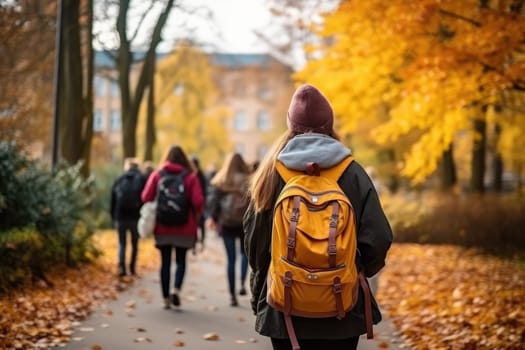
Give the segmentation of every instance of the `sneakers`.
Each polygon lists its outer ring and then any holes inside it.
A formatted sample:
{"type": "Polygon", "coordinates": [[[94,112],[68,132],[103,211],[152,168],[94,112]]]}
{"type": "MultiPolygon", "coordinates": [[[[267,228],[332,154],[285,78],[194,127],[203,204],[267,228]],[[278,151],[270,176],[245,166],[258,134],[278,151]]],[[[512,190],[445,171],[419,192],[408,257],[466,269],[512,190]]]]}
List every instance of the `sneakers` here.
{"type": "Polygon", "coordinates": [[[180,300],[180,299],[177,293],[173,293],[171,296],[171,303],[175,306],[179,306],[181,305],[180,300]]]}
{"type": "Polygon", "coordinates": [[[231,296],[231,299],[230,306],[235,307],[237,307],[239,305],[237,300],[235,296],[231,296]]]}
{"type": "Polygon", "coordinates": [[[247,295],[247,292],[244,286],[240,289],[239,294],[239,295],[243,296],[247,295]]]}
{"type": "Polygon", "coordinates": [[[119,277],[121,277],[126,276],[126,272],[125,268],[121,266],[120,268],[119,266],[118,273],[119,277]]]}
{"type": "Polygon", "coordinates": [[[170,299],[168,298],[164,298],[164,309],[170,309],[170,299]]]}

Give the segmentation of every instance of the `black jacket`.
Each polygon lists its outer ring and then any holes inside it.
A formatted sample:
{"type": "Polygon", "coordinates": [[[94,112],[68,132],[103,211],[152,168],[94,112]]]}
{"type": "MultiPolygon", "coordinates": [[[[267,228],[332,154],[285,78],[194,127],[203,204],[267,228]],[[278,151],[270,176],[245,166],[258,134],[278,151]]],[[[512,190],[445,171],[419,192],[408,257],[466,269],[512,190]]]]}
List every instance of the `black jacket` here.
{"type": "MultiPolygon", "coordinates": [[[[361,166],[355,161],[350,164],[341,177],[338,182],[350,200],[354,209],[357,223],[358,247],[362,256],[361,262],[367,277],[373,276],[384,266],[386,254],[392,242],[393,237],[391,229],[380,204],[378,196],[370,178],[361,166]]],[[[250,283],[252,294],[251,305],[256,317],[256,331],[263,335],[275,338],[288,338],[283,316],[280,312],[269,306],[266,302],[266,278],[270,261],[270,252],[272,221],[272,209],[256,214],[251,204],[244,217],[245,247],[248,256],[251,269],[250,283]]],[[[334,318],[313,319],[309,318],[293,317],[294,328],[299,339],[339,339],[352,337],[366,333],[364,314],[363,295],[360,291],[357,305],[341,320],[334,318]]],[[[375,300],[373,300],[373,318],[375,324],[381,320],[381,314],[375,300]]],[[[285,182],[281,180],[275,195],[278,195],[285,182]]]]}
{"type": "Polygon", "coordinates": [[[142,204],[140,197],[141,192],[145,185],[147,178],[138,169],[130,169],[117,178],[112,186],[110,208],[110,212],[112,220],[119,221],[138,221],[140,214],[140,208],[142,204]],[[118,191],[119,191],[119,187],[126,178],[134,178],[139,183],[138,194],[129,196],[134,199],[127,199],[125,204],[120,198],[118,191]]]}

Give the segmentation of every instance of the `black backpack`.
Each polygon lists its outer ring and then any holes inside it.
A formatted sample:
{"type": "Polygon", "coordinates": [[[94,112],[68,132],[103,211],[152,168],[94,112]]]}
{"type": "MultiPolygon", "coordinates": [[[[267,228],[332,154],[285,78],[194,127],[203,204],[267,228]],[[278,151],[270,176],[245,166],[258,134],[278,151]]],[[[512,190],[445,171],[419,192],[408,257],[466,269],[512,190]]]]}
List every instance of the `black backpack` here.
{"type": "Polygon", "coordinates": [[[168,226],[179,226],[185,224],[188,220],[190,208],[190,202],[187,195],[184,183],[184,178],[189,172],[188,170],[178,173],[169,173],[163,169],[160,173],[160,179],[158,184],[157,199],[156,221],[160,224],[168,226]]]}
{"type": "Polygon", "coordinates": [[[122,177],[116,187],[116,192],[117,208],[121,213],[138,214],[142,205],[141,195],[144,185],[144,178],[140,173],[134,172],[128,172],[122,177]]]}

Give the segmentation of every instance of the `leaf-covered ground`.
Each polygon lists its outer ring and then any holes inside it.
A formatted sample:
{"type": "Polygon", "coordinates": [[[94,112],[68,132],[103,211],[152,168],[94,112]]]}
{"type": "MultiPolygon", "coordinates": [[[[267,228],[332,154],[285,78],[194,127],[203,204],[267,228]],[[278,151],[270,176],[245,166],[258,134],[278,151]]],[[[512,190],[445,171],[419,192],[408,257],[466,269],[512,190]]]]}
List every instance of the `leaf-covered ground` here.
{"type": "MultiPolygon", "coordinates": [[[[133,284],[134,278],[130,277],[118,278],[116,265],[117,259],[117,235],[114,231],[98,232],[95,237],[98,247],[105,253],[95,264],[83,266],[77,269],[62,269],[50,272],[45,276],[53,283],[53,287],[48,287],[42,282],[0,297],[0,349],[28,349],[47,348],[69,341],[75,323],[89,315],[97,305],[105,300],[117,298],[119,292],[133,284]]],[[[158,267],[158,254],[155,250],[151,241],[140,241],[139,264],[137,268],[139,273],[158,267]]]]}
{"type": "Polygon", "coordinates": [[[416,350],[432,349],[465,349],[470,350],[525,349],[525,269],[517,264],[480,254],[475,251],[451,246],[438,246],[407,244],[397,244],[392,247],[388,257],[387,266],[380,278],[378,297],[386,314],[395,324],[405,342],[405,346],[416,350]]]}
{"type": "MultiPolygon", "coordinates": [[[[389,254],[387,266],[381,274],[378,297],[384,312],[396,325],[404,342],[401,347],[419,350],[452,349],[480,350],[485,349],[522,349],[525,342],[525,268],[458,247],[405,244],[395,244],[389,254]]],[[[54,271],[47,276],[54,284],[53,288],[39,284],[0,298],[0,349],[23,349],[48,348],[69,341],[75,324],[84,318],[104,300],[117,298],[119,292],[133,284],[134,278],[116,278],[116,235],[112,230],[96,235],[98,244],[105,253],[96,265],[67,270],[54,271]]],[[[156,269],[158,265],[158,254],[150,240],[141,241],[138,274],[156,269]]]]}

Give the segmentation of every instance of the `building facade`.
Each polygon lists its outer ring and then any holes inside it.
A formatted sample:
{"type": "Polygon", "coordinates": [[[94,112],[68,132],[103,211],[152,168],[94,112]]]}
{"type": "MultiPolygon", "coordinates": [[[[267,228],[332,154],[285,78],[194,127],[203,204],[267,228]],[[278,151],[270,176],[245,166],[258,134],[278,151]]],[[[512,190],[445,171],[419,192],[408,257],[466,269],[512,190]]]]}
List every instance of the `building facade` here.
{"type": "MultiPolygon", "coordinates": [[[[213,79],[219,91],[219,104],[228,106],[232,113],[227,126],[233,147],[232,151],[238,152],[250,163],[262,159],[277,135],[286,128],[286,112],[294,87],[291,77],[293,72],[292,68],[268,54],[236,54],[214,53],[208,55],[213,73],[213,79]]],[[[121,146],[121,123],[119,89],[116,79],[116,72],[112,67],[111,60],[100,52],[95,55],[96,72],[94,83],[94,120],[93,127],[96,135],[106,141],[110,148],[111,156],[114,160],[119,158],[121,146]]]]}

